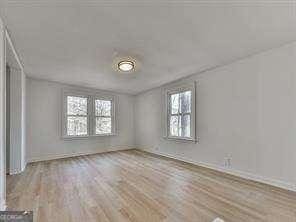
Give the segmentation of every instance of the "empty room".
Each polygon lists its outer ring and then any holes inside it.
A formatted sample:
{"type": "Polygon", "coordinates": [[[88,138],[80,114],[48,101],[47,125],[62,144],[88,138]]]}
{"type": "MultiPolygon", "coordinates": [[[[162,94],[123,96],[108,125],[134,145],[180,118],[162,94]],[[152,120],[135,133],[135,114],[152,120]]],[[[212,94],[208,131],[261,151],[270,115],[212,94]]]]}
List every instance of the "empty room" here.
{"type": "Polygon", "coordinates": [[[0,0],[0,221],[7,222],[237,222],[296,222],[296,1],[292,0],[127,0],[0,0]]]}

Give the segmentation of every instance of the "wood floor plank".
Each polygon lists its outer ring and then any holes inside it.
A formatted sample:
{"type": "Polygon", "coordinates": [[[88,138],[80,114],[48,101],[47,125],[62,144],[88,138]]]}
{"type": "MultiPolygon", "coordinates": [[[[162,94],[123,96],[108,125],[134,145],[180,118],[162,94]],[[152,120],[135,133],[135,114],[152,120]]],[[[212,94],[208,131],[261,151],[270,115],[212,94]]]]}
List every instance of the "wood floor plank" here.
{"type": "Polygon", "coordinates": [[[48,161],[29,164],[24,172],[19,175],[8,176],[7,183],[7,204],[9,210],[34,210],[34,221],[43,222],[51,221],[66,222],[90,221],[111,222],[185,222],[209,222],[221,217],[225,222],[262,222],[296,222],[296,193],[284,190],[267,185],[247,180],[205,168],[135,150],[129,150],[48,161]]]}

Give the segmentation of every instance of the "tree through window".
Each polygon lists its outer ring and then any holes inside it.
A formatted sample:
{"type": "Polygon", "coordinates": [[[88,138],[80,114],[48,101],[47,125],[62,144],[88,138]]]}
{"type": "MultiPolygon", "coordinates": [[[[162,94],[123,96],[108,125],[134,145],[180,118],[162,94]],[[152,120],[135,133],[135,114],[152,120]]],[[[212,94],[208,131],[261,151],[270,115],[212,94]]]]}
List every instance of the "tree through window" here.
{"type": "Polygon", "coordinates": [[[111,134],[112,130],[112,101],[110,100],[106,100],[96,99],[95,102],[95,133],[98,134],[111,134]]]}
{"type": "Polygon", "coordinates": [[[115,105],[116,97],[113,95],[109,95],[97,93],[92,93],[88,91],[65,90],[63,93],[63,108],[62,127],[63,125],[62,134],[62,138],[82,137],[115,135],[115,105]]]}
{"type": "Polygon", "coordinates": [[[88,107],[87,109],[88,103],[88,99],[84,97],[68,96],[67,97],[67,135],[70,136],[84,136],[88,134],[88,107]]]}
{"type": "Polygon", "coordinates": [[[191,91],[186,91],[178,93],[172,94],[171,94],[169,99],[170,99],[169,120],[169,129],[170,136],[177,137],[181,137],[190,138],[191,136],[191,91]]]}

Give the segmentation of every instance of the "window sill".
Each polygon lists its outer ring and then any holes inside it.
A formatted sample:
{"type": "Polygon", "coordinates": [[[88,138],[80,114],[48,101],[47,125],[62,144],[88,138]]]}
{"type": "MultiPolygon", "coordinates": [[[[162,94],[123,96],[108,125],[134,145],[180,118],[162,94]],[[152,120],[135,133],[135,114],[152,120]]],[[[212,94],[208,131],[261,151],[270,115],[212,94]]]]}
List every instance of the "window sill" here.
{"type": "Polygon", "coordinates": [[[180,137],[166,137],[168,136],[164,137],[165,139],[173,141],[186,142],[198,143],[199,139],[198,138],[194,139],[195,138],[190,138],[182,137],[184,138],[180,137]]]}
{"type": "Polygon", "coordinates": [[[84,139],[94,138],[103,137],[115,136],[118,134],[114,133],[110,133],[112,134],[104,134],[94,135],[78,136],[62,136],[61,138],[64,140],[69,140],[84,139]]]}

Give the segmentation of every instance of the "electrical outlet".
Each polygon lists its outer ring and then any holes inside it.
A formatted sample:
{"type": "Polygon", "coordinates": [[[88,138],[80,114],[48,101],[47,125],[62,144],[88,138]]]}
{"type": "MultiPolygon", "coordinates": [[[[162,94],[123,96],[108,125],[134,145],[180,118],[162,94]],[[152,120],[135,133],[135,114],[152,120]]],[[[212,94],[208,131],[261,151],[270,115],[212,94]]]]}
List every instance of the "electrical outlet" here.
{"type": "Polygon", "coordinates": [[[224,158],[223,166],[226,167],[227,167],[227,162],[228,164],[227,158],[224,158]]]}
{"type": "Polygon", "coordinates": [[[224,158],[224,162],[223,166],[226,167],[231,167],[231,158],[230,157],[226,157],[224,158]]]}

